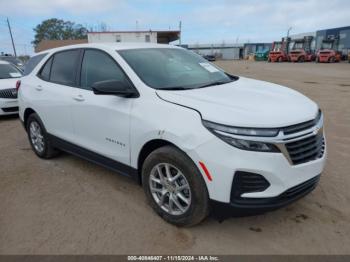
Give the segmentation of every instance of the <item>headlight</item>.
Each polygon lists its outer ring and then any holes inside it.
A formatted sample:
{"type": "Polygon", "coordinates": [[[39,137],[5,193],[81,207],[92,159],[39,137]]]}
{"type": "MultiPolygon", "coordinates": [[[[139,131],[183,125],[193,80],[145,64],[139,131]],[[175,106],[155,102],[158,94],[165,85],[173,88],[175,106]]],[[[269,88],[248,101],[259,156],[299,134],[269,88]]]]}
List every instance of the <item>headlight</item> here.
{"type": "Polygon", "coordinates": [[[210,129],[220,131],[227,133],[236,135],[249,136],[270,137],[278,136],[277,135],[279,131],[278,129],[262,128],[251,128],[233,127],[222,125],[203,120],[202,123],[203,121],[204,126],[210,129]]]}
{"type": "Polygon", "coordinates": [[[262,136],[268,137],[277,136],[279,129],[260,129],[246,128],[230,127],[202,120],[203,124],[210,131],[215,135],[227,143],[240,149],[252,151],[265,152],[281,152],[275,145],[268,143],[235,138],[231,136],[223,134],[224,133],[243,136],[257,136],[264,137],[262,136]]]}

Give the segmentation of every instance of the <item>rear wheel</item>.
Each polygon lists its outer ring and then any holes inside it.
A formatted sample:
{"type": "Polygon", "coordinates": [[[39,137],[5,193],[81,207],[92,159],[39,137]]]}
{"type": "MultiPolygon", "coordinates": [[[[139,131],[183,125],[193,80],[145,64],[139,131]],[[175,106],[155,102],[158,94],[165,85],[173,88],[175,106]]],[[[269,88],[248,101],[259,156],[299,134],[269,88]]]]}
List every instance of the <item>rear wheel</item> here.
{"type": "Polygon", "coordinates": [[[191,226],[199,223],[209,214],[209,199],[207,189],[201,173],[191,159],[177,148],[170,146],[165,146],[154,151],[147,157],[143,165],[142,172],[143,187],[147,198],[150,204],[157,214],[162,217],[166,221],[178,226],[191,226]]]}
{"type": "Polygon", "coordinates": [[[38,156],[41,158],[49,159],[57,155],[58,151],[52,146],[47,133],[43,124],[39,117],[35,112],[28,117],[26,130],[28,135],[29,141],[33,150],[36,154],[38,156]]]}
{"type": "Polygon", "coordinates": [[[335,57],[330,57],[329,62],[331,63],[335,63],[335,57]]]}

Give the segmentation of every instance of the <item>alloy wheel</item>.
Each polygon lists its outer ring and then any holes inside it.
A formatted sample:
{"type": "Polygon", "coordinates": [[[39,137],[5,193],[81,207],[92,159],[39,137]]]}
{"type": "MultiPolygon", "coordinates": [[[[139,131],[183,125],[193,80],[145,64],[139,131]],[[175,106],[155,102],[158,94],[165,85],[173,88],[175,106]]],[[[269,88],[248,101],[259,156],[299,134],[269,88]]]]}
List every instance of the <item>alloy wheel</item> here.
{"type": "Polygon", "coordinates": [[[152,169],[149,178],[149,187],[153,198],[160,208],[161,208],[166,212],[171,215],[181,215],[185,213],[189,208],[191,204],[191,191],[190,186],[186,178],[182,172],[176,167],[170,164],[166,163],[159,163],[152,169]]]}
{"type": "Polygon", "coordinates": [[[29,126],[30,138],[33,146],[38,153],[42,153],[44,150],[44,138],[42,132],[42,130],[40,126],[36,121],[32,121],[29,126]]]}

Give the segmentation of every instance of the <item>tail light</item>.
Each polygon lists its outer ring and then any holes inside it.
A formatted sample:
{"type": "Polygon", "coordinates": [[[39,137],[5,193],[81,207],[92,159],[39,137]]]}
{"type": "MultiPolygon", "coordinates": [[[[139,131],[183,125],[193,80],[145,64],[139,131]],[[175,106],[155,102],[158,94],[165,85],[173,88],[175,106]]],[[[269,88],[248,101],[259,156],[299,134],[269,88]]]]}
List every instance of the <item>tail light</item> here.
{"type": "Polygon", "coordinates": [[[16,83],[16,88],[17,92],[18,92],[21,85],[21,80],[18,80],[16,83]]]}

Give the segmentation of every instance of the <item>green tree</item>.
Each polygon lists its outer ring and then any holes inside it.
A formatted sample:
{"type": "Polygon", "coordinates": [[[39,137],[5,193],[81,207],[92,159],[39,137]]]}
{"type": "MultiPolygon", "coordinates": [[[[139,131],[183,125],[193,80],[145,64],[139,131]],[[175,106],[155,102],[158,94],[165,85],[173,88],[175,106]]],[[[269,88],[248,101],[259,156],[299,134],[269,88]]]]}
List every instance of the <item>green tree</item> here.
{"type": "Polygon", "coordinates": [[[87,39],[87,29],[80,24],[75,24],[74,22],[61,20],[61,19],[52,18],[52,19],[45,20],[40,24],[33,29],[35,33],[34,40],[32,44],[36,47],[40,41],[45,40],[62,40],[83,39],[87,39]]]}

